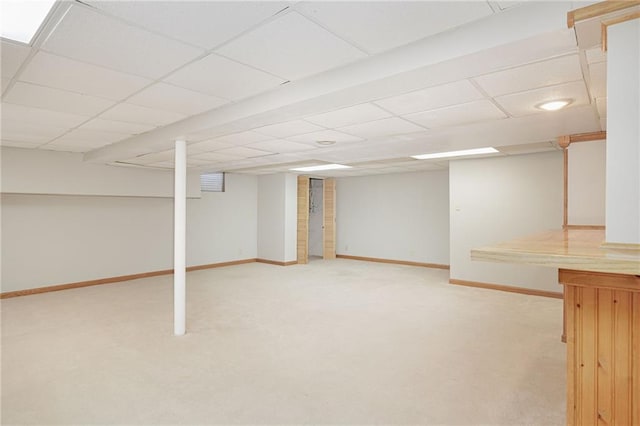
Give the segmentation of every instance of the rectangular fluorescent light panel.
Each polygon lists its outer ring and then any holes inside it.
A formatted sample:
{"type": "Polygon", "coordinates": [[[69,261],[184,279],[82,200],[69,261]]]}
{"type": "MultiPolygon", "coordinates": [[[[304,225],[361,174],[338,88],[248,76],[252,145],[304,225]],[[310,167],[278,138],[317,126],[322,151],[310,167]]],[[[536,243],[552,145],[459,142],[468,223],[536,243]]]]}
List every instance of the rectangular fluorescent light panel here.
{"type": "Polygon", "coordinates": [[[47,16],[54,4],[56,0],[1,0],[0,36],[4,38],[29,44],[47,16]]]}
{"type": "Polygon", "coordinates": [[[335,170],[338,169],[347,169],[352,167],[348,166],[339,164],[325,164],[323,165],[294,168],[289,170],[296,171],[308,172],[315,171],[335,170]]]}
{"type": "Polygon", "coordinates": [[[446,158],[462,156],[477,155],[495,153],[500,152],[493,147],[486,147],[488,148],[483,148],[463,150],[446,152],[426,154],[411,156],[413,158],[421,160],[422,159],[429,159],[446,158]]]}

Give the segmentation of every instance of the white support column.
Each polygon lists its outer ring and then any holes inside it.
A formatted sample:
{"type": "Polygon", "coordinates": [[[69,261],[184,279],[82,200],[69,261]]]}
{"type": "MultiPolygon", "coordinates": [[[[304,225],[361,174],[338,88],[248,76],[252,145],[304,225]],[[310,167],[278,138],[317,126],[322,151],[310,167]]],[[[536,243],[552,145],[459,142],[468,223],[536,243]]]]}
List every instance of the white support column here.
{"type": "Polygon", "coordinates": [[[175,180],[174,203],[174,335],[184,335],[186,330],[186,141],[182,140],[175,140],[175,180]]]}

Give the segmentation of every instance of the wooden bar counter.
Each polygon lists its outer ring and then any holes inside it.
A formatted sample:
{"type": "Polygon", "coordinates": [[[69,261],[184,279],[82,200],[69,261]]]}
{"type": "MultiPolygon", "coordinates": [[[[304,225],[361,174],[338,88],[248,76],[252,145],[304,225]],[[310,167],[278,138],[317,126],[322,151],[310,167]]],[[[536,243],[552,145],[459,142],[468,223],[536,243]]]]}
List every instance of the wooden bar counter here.
{"type": "Polygon", "coordinates": [[[567,353],[567,425],[640,425],[640,251],[637,246],[609,245],[603,243],[605,235],[603,230],[557,230],[473,250],[471,256],[473,260],[528,264],[559,268],[559,281],[565,288],[565,310],[567,353]]]}

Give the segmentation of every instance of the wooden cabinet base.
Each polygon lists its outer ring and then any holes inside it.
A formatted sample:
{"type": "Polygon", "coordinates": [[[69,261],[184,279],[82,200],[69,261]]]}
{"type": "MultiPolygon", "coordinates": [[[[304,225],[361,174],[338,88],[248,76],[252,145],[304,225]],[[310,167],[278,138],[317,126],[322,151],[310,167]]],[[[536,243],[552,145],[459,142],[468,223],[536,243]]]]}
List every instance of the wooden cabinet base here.
{"type": "Polygon", "coordinates": [[[640,277],[633,275],[601,273],[559,269],[559,282],[565,286],[565,301],[567,356],[567,425],[640,425],[640,277]]]}

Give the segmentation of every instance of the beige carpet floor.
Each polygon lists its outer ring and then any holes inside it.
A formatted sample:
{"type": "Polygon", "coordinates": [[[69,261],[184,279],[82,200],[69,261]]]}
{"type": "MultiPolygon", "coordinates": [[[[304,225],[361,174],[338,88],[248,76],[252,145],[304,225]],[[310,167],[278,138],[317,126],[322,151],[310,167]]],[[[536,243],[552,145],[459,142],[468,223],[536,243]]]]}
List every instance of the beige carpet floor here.
{"type": "Polygon", "coordinates": [[[565,346],[561,343],[562,305],[560,300],[448,285],[448,271],[338,259],[284,267],[256,263],[188,273],[188,334],[180,338],[172,335],[172,276],[167,276],[2,300],[2,424],[190,424],[279,424],[562,425],[565,417],[565,346]]]}

